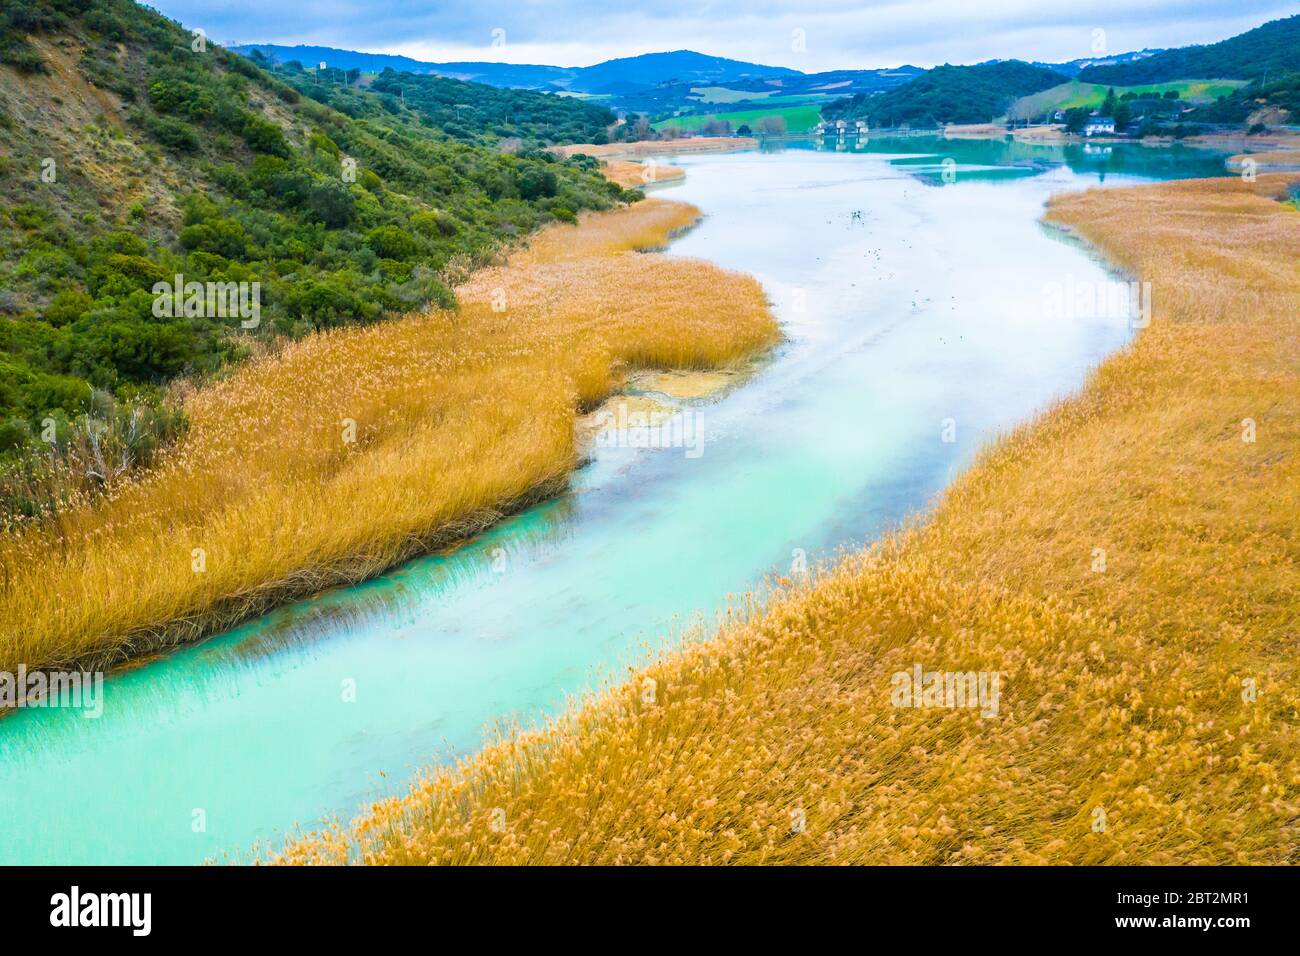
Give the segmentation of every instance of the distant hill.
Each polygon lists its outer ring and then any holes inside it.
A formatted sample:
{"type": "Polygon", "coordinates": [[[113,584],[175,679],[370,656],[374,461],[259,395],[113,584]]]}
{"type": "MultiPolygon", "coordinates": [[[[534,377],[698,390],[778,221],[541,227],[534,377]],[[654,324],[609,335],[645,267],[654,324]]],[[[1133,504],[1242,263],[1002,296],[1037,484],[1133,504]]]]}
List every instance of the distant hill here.
{"type": "Polygon", "coordinates": [[[1066,78],[1059,73],[1019,61],[1004,61],[969,66],[942,65],[891,91],[874,96],[861,94],[829,104],[822,112],[826,119],[867,120],[871,126],[896,126],[928,127],[954,123],[980,123],[1002,116],[1017,99],[1061,84],[1066,78]]]}
{"type": "Polygon", "coordinates": [[[569,88],[576,91],[593,93],[614,92],[621,88],[640,88],[670,81],[716,84],[761,77],[800,76],[799,71],[781,67],[766,66],[682,50],[612,60],[576,70],[576,76],[569,88]]]}
{"type": "Polygon", "coordinates": [[[1266,73],[1279,73],[1300,70],[1300,14],[1286,19],[1272,21],[1247,32],[1217,43],[1169,50],[1131,63],[1090,67],[1081,71],[1077,77],[1084,82],[1127,86],[1191,78],[1250,79],[1262,78],[1266,73]]]}
{"type": "Polygon", "coordinates": [[[1075,59],[1064,63],[1047,63],[1032,61],[1030,65],[1051,70],[1069,77],[1074,77],[1087,68],[1125,64],[1140,61],[1165,51],[1161,49],[1144,49],[1144,50],[1125,53],[1111,56],[1075,59]]]}
{"type": "Polygon", "coordinates": [[[401,56],[365,53],[320,46],[283,46],[271,44],[247,44],[231,48],[247,56],[255,49],[282,64],[294,60],[313,67],[324,61],[332,68],[379,72],[388,69],[416,74],[432,74],[504,87],[600,94],[627,92],[674,81],[713,84],[760,77],[803,76],[799,71],[717,57],[684,50],[614,59],[586,67],[567,67],[480,62],[424,62],[401,56]]]}
{"type": "Polygon", "coordinates": [[[573,97],[550,95],[539,91],[498,87],[427,74],[414,74],[386,69],[364,85],[356,82],[356,73],[330,67],[323,71],[302,71],[293,60],[274,66],[256,49],[249,54],[249,60],[297,87],[303,94],[353,117],[374,116],[386,110],[412,109],[447,135],[469,142],[492,144],[503,139],[519,139],[526,148],[573,142],[604,143],[616,116],[604,106],[573,97]]]}
{"type": "MultiPolygon", "coordinates": [[[[866,93],[881,92],[901,86],[926,72],[924,68],[908,65],[894,68],[853,70],[840,70],[782,78],[779,84],[780,92],[787,95],[818,94],[838,96],[844,96],[862,92],[866,93]]],[[[771,81],[765,81],[769,88],[774,85],[771,81]]]]}
{"type": "Polygon", "coordinates": [[[256,49],[277,65],[296,61],[305,67],[314,68],[324,61],[329,68],[379,73],[387,69],[419,75],[436,75],[479,82],[494,86],[544,90],[565,88],[573,73],[573,69],[543,65],[524,65],[484,62],[457,62],[433,63],[398,55],[368,53],[323,46],[260,44],[245,44],[230,48],[235,52],[248,57],[256,49]]]}
{"type": "MultiPolygon", "coordinates": [[[[681,116],[712,116],[721,112],[722,117],[735,119],[736,127],[746,120],[738,117],[729,117],[730,113],[790,106],[800,104],[820,106],[833,100],[859,93],[878,93],[901,86],[925,71],[917,67],[906,66],[897,68],[877,70],[848,70],[806,75],[800,74],[753,78],[715,83],[698,81],[666,83],[613,96],[609,100],[623,110],[665,118],[681,116]]],[[[687,122],[685,126],[694,129],[696,124],[687,122]]]]}

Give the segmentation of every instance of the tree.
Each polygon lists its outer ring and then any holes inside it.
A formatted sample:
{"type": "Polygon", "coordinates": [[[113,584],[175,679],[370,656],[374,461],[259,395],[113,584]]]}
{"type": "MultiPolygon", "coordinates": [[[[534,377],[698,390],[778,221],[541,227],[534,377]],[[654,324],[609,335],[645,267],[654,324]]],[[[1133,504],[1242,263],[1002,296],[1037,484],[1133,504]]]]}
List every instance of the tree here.
{"type": "Polygon", "coordinates": [[[1008,119],[1011,125],[1018,123],[1026,126],[1034,118],[1035,112],[1035,108],[1032,103],[1026,99],[1016,101],[1008,111],[1008,119]]]}
{"type": "Polygon", "coordinates": [[[767,134],[784,134],[788,128],[784,117],[779,115],[768,115],[760,118],[758,125],[760,132],[767,134]]]}
{"type": "Polygon", "coordinates": [[[1120,102],[1116,107],[1113,114],[1114,123],[1117,131],[1119,131],[1130,123],[1132,119],[1132,108],[1128,103],[1120,102]]]}
{"type": "Polygon", "coordinates": [[[1101,115],[1114,117],[1117,106],[1117,99],[1115,90],[1113,87],[1109,89],[1101,107],[1101,115]]]}
{"type": "Polygon", "coordinates": [[[1086,107],[1076,107],[1065,110],[1065,125],[1067,133],[1077,134],[1083,131],[1091,111],[1086,107]]]}

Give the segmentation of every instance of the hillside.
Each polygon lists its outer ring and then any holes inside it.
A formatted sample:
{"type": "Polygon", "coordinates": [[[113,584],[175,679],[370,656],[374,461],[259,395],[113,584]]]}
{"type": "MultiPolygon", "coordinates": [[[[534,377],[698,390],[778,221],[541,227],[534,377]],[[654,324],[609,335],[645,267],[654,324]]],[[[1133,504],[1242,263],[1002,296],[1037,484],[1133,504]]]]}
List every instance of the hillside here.
{"type": "Polygon", "coordinates": [[[615,59],[577,70],[571,89],[593,93],[616,92],[630,88],[650,86],[669,81],[700,83],[721,83],[758,77],[798,76],[798,71],[782,67],[767,66],[702,54],[686,50],[648,54],[634,57],[615,59]]]}
{"type": "Polygon", "coordinates": [[[1094,109],[1102,106],[1110,89],[1114,89],[1117,96],[1133,99],[1156,99],[1164,97],[1180,104],[1198,107],[1214,103],[1216,99],[1229,96],[1245,83],[1238,80],[1183,80],[1124,87],[1110,87],[1073,80],[1018,99],[1008,112],[1012,118],[1051,122],[1055,112],[1076,109],[1094,109]]]}
{"type": "Polygon", "coordinates": [[[1300,71],[1281,74],[1265,82],[1256,80],[1198,111],[1194,117],[1197,121],[1214,123],[1249,123],[1254,117],[1266,122],[1279,122],[1296,123],[1300,118],[1300,71]]]}
{"type": "Polygon", "coordinates": [[[1018,61],[1006,61],[972,66],[941,65],[930,70],[905,85],[877,96],[869,97],[861,94],[834,102],[821,111],[827,120],[867,120],[871,126],[896,127],[900,126],[927,127],[951,123],[979,123],[1003,116],[1016,99],[1059,85],[1066,79],[1055,72],[1018,61]]]}
{"type": "MultiPolygon", "coordinates": [[[[591,160],[559,160],[535,150],[513,155],[458,139],[388,96],[350,92],[358,116],[349,116],[303,95],[307,76],[289,84],[129,0],[46,0],[22,4],[4,0],[0,76],[0,387],[0,463],[23,468],[20,481],[0,467],[0,495],[7,513],[29,514],[46,506],[45,473],[30,453],[45,447],[40,433],[65,455],[90,440],[98,457],[114,446],[121,466],[140,461],[178,426],[152,411],[172,379],[202,377],[282,336],[403,313],[431,302],[451,304],[450,283],[512,238],[553,220],[569,221],[579,209],[609,207],[628,196],[598,175],[591,160]],[[239,283],[261,303],[257,317],[221,315],[199,300],[172,316],[156,314],[155,285],[180,275],[187,282],[239,283]],[[107,437],[87,438],[92,397],[97,425],[107,423],[107,437]]],[[[571,102],[575,116],[590,108],[571,102]]]]}
{"type": "Polygon", "coordinates": [[[368,53],[331,47],[309,45],[243,44],[229,48],[234,52],[250,57],[258,55],[277,66],[296,63],[305,68],[315,68],[324,61],[330,69],[355,70],[371,73],[381,73],[387,69],[420,75],[434,75],[504,87],[538,90],[561,89],[573,73],[568,68],[540,65],[521,65],[485,62],[455,62],[433,63],[400,55],[368,53]]]}
{"type": "Polygon", "coordinates": [[[384,121],[408,108],[445,134],[468,142],[495,145],[502,139],[519,139],[529,148],[569,142],[606,142],[606,130],[617,119],[607,107],[570,97],[473,83],[438,76],[401,73],[387,69],[363,85],[355,71],[332,68],[303,70],[296,62],[273,64],[255,50],[249,58],[296,88],[302,94],[354,118],[365,117],[384,121]]]}
{"type": "MultiPolygon", "coordinates": [[[[821,105],[853,94],[882,92],[902,85],[924,72],[916,67],[904,66],[895,69],[834,71],[825,73],[761,77],[712,83],[674,82],[621,94],[614,99],[620,108],[662,119],[680,116],[703,116],[695,125],[706,122],[721,110],[730,111],[763,110],[765,115],[774,107],[821,105]]],[[[745,120],[732,117],[720,117],[732,120],[735,127],[745,120]]],[[[688,122],[673,125],[691,126],[688,122]]]]}
{"type": "Polygon", "coordinates": [[[1168,50],[1132,63],[1090,67],[1080,72],[1078,78],[1083,82],[1125,86],[1191,78],[1251,79],[1262,78],[1265,74],[1300,70],[1300,14],[1286,19],[1269,22],[1247,32],[1214,44],[1168,50]]]}
{"type": "Polygon", "coordinates": [[[282,64],[295,60],[311,68],[324,61],[332,68],[379,73],[386,69],[417,74],[431,74],[499,86],[541,90],[563,90],[597,94],[646,88],[669,82],[718,83],[757,77],[802,76],[797,70],[745,62],[683,50],[613,59],[582,68],[485,62],[424,62],[401,56],[364,53],[329,47],[247,44],[232,48],[245,56],[256,50],[282,64]]]}

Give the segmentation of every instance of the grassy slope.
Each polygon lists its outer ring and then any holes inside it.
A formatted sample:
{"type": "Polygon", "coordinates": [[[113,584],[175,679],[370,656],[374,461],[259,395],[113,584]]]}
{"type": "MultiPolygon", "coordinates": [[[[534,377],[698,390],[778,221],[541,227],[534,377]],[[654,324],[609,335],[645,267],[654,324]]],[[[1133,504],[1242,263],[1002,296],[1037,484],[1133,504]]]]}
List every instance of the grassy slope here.
{"type": "Polygon", "coordinates": [[[778,93],[778,89],[759,91],[737,90],[722,86],[709,86],[705,87],[693,87],[691,91],[701,103],[729,104],[739,102],[768,99],[778,93]]]}
{"type": "Polygon", "coordinates": [[[814,128],[820,119],[819,107],[815,104],[797,105],[703,114],[678,117],[653,124],[655,129],[661,130],[671,126],[688,131],[700,130],[710,120],[730,121],[734,129],[745,123],[755,130],[762,117],[779,116],[785,119],[788,132],[801,132],[814,128]]]}
{"type": "Polygon", "coordinates": [[[512,508],[560,489],[576,462],[575,415],[615,389],[628,369],[723,367],[773,343],[777,330],[759,283],[699,261],[634,251],[659,247],[699,215],[685,204],[648,200],[631,207],[590,215],[580,226],[552,226],[503,267],[484,269],[458,290],[462,306],[359,329],[341,329],[308,337],[265,359],[250,362],[189,398],[190,432],[157,466],[98,499],[0,539],[0,670],[68,664],[102,665],[221,629],[278,603],[376,574],[423,550],[479,530],[512,508]]]}
{"type": "Polygon", "coordinates": [[[765,104],[804,104],[826,100],[833,95],[829,93],[784,94],[779,88],[763,91],[740,90],[717,86],[711,87],[695,87],[691,89],[700,103],[719,104],[731,104],[756,101],[761,101],[765,104]]]}
{"type": "MultiPolygon", "coordinates": [[[[1080,107],[1097,107],[1101,105],[1111,87],[1074,80],[1032,95],[1023,97],[1012,107],[1011,112],[1037,114],[1050,109],[1062,110],[1080,107]]],[[[1244,85],[1246,81],[1234,80],[1181,80],[1177,81],[1114,88],[1118,97],[1128,92],[1164,94],[1169,91],[1177,91],[1184,102],[1191,103],[1210,102],[1244,85]]]]}
{"type": "Polygon", "coordinates": [[[453,770],[437,770],[402,799],[378,804],[352,827],[319,834],[287,848],[287,861],[433,862],[1292,863],[1300,862],[1300,664],[1295,653],[1300,572],[1300,215],[1275,200],[1286,180],[1278,175],[1257,181],[1203,180],[1070,195],[1053,202],[1048,218],[1074,227],[1119,265],[1153,283],[1154,323],[1092,375],[1082,392],[996,444],[948,491],[927,523],[848,561],[812,585],[794,588],[768,608],[666,658],[545,730],[506,740],[453,770]],[[893,708],[890,677],[918,662],[933,670],[995,670],[1004,675],[1000,717],[982,721],[970,711],[893,708]],[[1256,422],[1256,442],[1241,441],[1246,417],[1256,422]],[[1105,572],[1094,571],[1096,547],[1108,553],[1105,572]],[[807,830],[791,832],[801,811],[807,830]]]}

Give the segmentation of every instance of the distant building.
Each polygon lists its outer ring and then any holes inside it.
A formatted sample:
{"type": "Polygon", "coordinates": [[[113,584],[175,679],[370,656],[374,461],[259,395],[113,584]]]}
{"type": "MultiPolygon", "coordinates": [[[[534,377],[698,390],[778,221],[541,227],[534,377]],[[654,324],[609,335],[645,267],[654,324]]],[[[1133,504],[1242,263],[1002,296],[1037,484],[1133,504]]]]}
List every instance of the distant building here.
{"type": "Polygon", "coordinates": [[[1084,130],[1086,136],[1090,136],[1102,134],[1114,134],[1115,130],[1115,123],[1113,118],[1104,116],[1094,115],[1087,120],[1084,130]]]}

